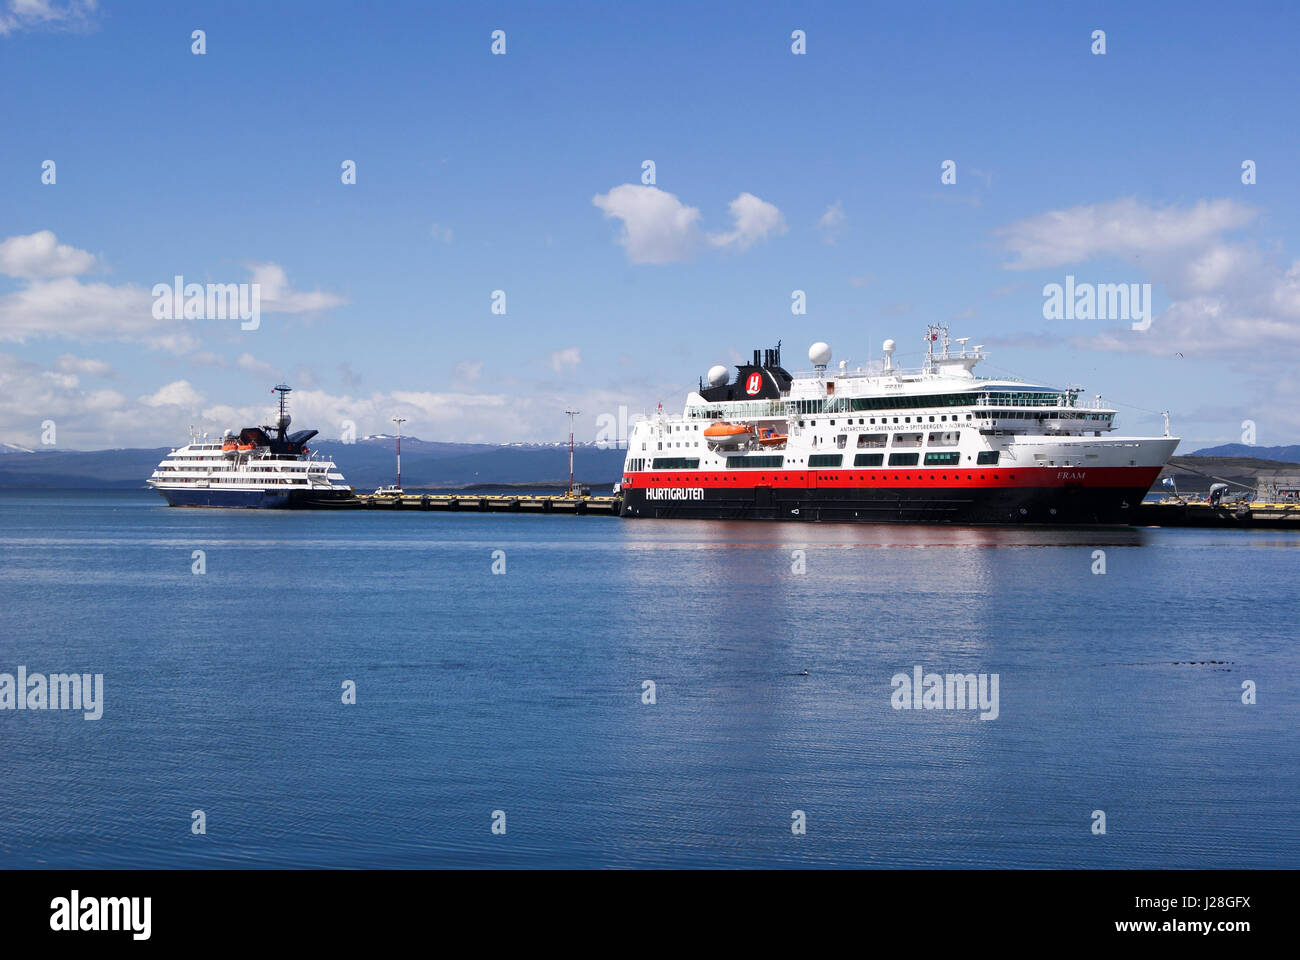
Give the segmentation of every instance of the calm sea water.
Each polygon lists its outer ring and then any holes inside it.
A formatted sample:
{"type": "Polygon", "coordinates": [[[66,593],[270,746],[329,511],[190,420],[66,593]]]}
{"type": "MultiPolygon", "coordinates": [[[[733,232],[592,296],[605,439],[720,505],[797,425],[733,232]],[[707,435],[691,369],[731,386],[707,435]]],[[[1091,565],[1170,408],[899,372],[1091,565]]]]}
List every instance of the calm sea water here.
{"type": "Polygon", "coordinates": [[[1300,534],[1169,530],[1082,531],[635,521],[588,517],[175,510],[147,492],[82,493],[0,492],[0,671],[103,673],[106,705],[98,722],[70,712],[0,711],[0,867],[431,866],[1300,867],[1300,772],[1296,581],[1300,534]],[[893,709],[891,678],[920,664],[928,671],[999,674],[999,714],[893,709]],[[1093,810],[1106,812],[1106,835],[1092,834],[1093,810]],[[193,811],[205,811],[206,835],[191,833],[193,811]],[[791,833],[794,810],[805,811],[807,834],[791,833]],[[1257,704],[1241,703],[1245,680],[1257,684],[1257,704]],[[493,551],[505,551],[505,575],[492,574],[493,551]],[[656,704],[642,703],[644,680],[655,681],[656,704]],[[193,550],[205,551],[206,573],[193,574],[193,550]],[[506,835],[490,831],[496,810],[505,811],[506,835]],[[347,680],[356,682],[357,704],[341,703],[347,680]],[[1107,573],[1091,572],[1102,549],[1107,573]]]}

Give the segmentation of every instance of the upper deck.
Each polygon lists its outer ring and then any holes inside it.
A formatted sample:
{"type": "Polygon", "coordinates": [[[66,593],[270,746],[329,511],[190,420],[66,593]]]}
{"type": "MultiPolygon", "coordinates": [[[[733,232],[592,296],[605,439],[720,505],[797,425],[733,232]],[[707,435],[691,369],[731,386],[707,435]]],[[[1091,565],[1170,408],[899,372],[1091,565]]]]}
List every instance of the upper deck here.
{"type": "Polygon", "coordinates": [[[931,325],[926,340],[929,348],[920,371],[906,371],[893,366],[893,341],[885,341],[885,359],[866,368],[851,369],[842,361],[836,371],[829,370],[830,348],[815,343],[809,354],[815,370],[791,375],[779,366],[780,349],[766,351],[760,364],[758,350],[753,364],[738,365],[735,383],[727,385],[719,380],[726,368],[715,367],[710,372],[710,386],[688,394],[683,417],[687,419],[783,420],[841,414],[960,410],[970,425],[987,430],[1032,427],[1030,421],[1042,421],[1040,429],[1062,432],[1080,430],[1092,432],[1113,429],[1116,411],[1101,404],[1100,396],[1090,405],[1080,405],[1080,388],[1060,388],[1005,378],[983,378],[973,372],[984,356],[978,346],[968,351],[963,337],[959,353],[952,350],[945,325],[931,325]]]}

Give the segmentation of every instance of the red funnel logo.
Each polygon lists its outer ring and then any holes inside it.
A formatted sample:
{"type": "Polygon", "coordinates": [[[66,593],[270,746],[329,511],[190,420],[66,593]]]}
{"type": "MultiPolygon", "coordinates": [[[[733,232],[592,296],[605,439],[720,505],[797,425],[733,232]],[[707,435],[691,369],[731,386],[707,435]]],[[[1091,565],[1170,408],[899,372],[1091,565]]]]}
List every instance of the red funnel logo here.
{"type": "Polygon", "coordinates": [[[760,373],[754,372],[749,375],[746,381],[746,393],[751,396],[759,393],[762,387],[762,377],[760,373]]]}

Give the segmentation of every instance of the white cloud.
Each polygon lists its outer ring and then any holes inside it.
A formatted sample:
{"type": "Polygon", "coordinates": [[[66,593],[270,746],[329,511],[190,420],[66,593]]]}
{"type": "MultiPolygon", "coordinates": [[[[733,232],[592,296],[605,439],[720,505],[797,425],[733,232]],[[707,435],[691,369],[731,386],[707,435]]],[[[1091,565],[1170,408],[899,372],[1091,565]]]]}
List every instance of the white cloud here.
{"type": "Polygon", "coordinates": [[[1189,208],[1170,206],[1155,209],[1128,198],[1104,204],[1077,206],[1024,219],[995,230],[993,235],[1018,259],[1003,266],[1007,269],[1022,270],[1057,267],[1104,257],[1135,258],[1197,249],[1224,232],[1247,225],[1255,218],[1256,210],[1231,200],[1201,201],[1189,208]]]}
{"type": "MultiPolygon", "coordinates": [[[[616,240],[626,249],[629,262],[641,264],[664,264],[689,260],[701,245],[700,210],[684,204],[674,195],[652,186],[625,184],[593,197],[593,204],[602,210],[607,218],[618,218],[624,226],[616,240]]],[[[734,223],[731,231],[708,235],[707,242],[716,247],[743,250],[773,234],[785,233],[787,229],[783,214],[773,205],[747,192],[740,195],[728,205],[734,223]]]]}
{"type": "Polygon", "coordinates": [[[98,0],[67,0],[61,3],[56,0],[9,0],[0,11],[0,37],[17,31],[41,28],[70,29],[82,29],[88,26],[98,7],[98,0]]]}
{"type": "Polygon", "coordinates": [[[71,374],[97,377],[101,378],[110,376],[114,373],[111,365],[102,360],[90,358],[83,358],[70,354],[63,354],[56,359],[55,368],[61,372],[71,374]]]}
{"type": "Polygon", "coordinates": [[[276,372],[274,367],[270,364],[260,360],[249,353],[243,353],[236,359],[237,366],[246,371],[263,376],[273,376],[276,372]]]}
{"type": "Polygon", "coordinates": [[[818,222],[818,227],[822,232],[824,241],[830,245],[834,245],[843,231],[847,218],[839,201],[828,206],[818,222]]]}
{"type": "Polygon", "coordinates": [[[54,279],[29,281],[26,286],[0,298],[0,340],[21,342],[33,338],[54,336],[85,340],[112,339],[142,342],[175,352],[183,352],[197,347],[193,322],[157,320],[152,316],[152,298],[149,291],[131,284],[115,285],[100,282],[84,283],[73,276],[54,279]]]}
{"type": "MultiPolygon", "coordinates": [[[[393,431],[392,416],[407,417],[402,433],[431,440],[465,442],[562,441],[568,433],[564,409],[575,406],[585,412],[578,420],[578,440],[597,440],[597,418],[603,413],[618,418],[620,407],[631,408],[634,417],[652,406],[646,398],[670,395],[670,384],[646,384],[610,389],[568,380],[508,381],[495,392],[475,392],[465,388],[434,392],[396,390],[363,395],[299,388],[290,397],[295,427],[319,429],[323,438],[338,438],[346,421],[354,422],[360,435],[393,431]]],[[[111,390],[92,390],[79,383],[77,375],[0,353],[0,440],[39,450],[42,420],[56,420],[60,450],[174,446],[187,441],[190,426],[216,437],[225,429],[272,422],[276,399],[265,390],[234,387],[222,376],[219,402],[209,402],[191,379],[177,379],[131,400],[111,390]]],[[[347,474],[346,458],[339,461],[347,474]]]]}
{"type": "Polygon", "coordinates": [[[93,254],[58,242],[56,235],[52,231],[44,230],[33,234],[10,237],[0,242],[0,274],[21,278],[38,278],[86,274],[97,266],[97,258],[93,254]]]}
{"type": "Polygon", "coordinates": [[[1071,338],[1072,345],[1088,349],[1168,355],[1174,353],[1245,357],[1263,348],[1300,353],[1300,260],[1282,264],[1262,251],[1267,245],[1251,238],[1229,240],[1226,235],[1250,226],[1258,211],[1232,200],[1204,200],[1189,206],[1151,207],[1128,198],[1110,203],[1054,211],[1013,223],[994,233],[1018,259],[1007,265],[1009,269],[1070,268],[1079,281],[1103,283],[1151,282],[1153,294],[1167,296],[1168,304],[1145,331],[1133,331],[1129,324],[1071,338]],[[1121,276],[1113,266],[1094,276],[1077,266],[1095,260],[1119,260],[1128,265],[1121,276]]]}
{"type": "MultiPolygon", "coordinates": [[[[76,276],[99,266],[96,256],[59,242],[54,233],[49,230],[0,240],[0,273],[24,280],[19,288],[0,297],[0,341],[22,342],[40,337],[60,337],[79,340],[116,340],[142,343],[178,354],[196,350],[204,321],[158,318],[153,315],[152,285],[147,289],[136,285],[83,281],[76,276]]],[[[291,289],[283,266],[270,262],[248,264],[252,282],[260,285],[260,309],[265,313],[303,313],[331,308],[347,302],[341,296],[321,291],[298,291],[291,289]]],[[[171,275],[162,282],[171,287],[171,275]]]]}
{"type": "Polygon", "coordinates": [[[720,247],[733,247],[743,251],[761,240],[766,240],[769,234],[782,235],[788,230],[783,215],[777,207],[747,192],[742,192],[729,206],[735,228],[730,232],[710,235],[709,242],[720,247]]]}
{"type": "Polygon", "coordinates": [[[114,445],[104,435],[103,426],[128,404],[125,398],[111,390],[85,391],[75,374],[42,367],[8,354],[0,354],[0,438],[34,450],[50,449],[41,443],[42,422],[53,419],[57,429],[58,449],[66,447],[102,448],[114,445]],[[93,424],[89,430],[79,429],[78,424],[93,424]]]}
{"type": "Polygon", "coordinates": [[[650,186],[623,184],[602,195],[595,195],[592,201],[607,217],[620,219],[624,226],[617,241],[626,248],[628,258],[632,263],[663,264],[686,260],[693,254],[699,243],[698,221],[701,213],[697,208],[684,205],[674,195],[650,186]]]}
{"type": "Polygon", "coordinates": [[[347,300],[336,295],[320,291],[295,291],[290,288],[284,268],[274,262],[248,264],[251,275],[250,282],[260,285],[260,303],[262,311],[271,312],[296,313],[328,309],[342,305],[347,300]]]}
{"type": "Polygon", "coordinates": [[[140,397],[139,401],[147,406],[153,407],[176,406],[183,406],[189,408],[195,408],[203,403],[203,398],[187,380],[179,380],[165,385],[152,394],[140,397]]]}
{"type": "Polygon", "coordinates": [[[550,357],[550,364],[557,374],[564,374],[569,373],[576,369],[581,363],[581,354],[579,348],[574,345],[560,350],[551,352],[550,357]]]}

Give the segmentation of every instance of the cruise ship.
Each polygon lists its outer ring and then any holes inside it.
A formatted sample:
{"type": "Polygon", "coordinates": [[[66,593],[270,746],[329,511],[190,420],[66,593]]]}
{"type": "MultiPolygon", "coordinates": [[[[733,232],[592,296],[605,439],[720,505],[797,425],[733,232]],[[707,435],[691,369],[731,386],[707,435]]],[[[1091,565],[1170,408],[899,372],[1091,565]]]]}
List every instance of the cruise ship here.
{"type": "Polygon", "coordinates": [[[795,376],[782,367],[780,347],[754,352],[752,362],[739,365],[732,381],[725,366],[713,366],[678,416],[660,411],[632,425],[620,488],[624,517],[987,524],[1127,524],[1177,445],[1165,417],[1164,437],[1116,435],[1115,409],[1082,401],[1081,390],[976,376],[982,346],[967,347],[969,337],[950,340],[947,324],[928,326],[923,368],[910,373],[894,367],[895,340],[883,341],[883,359],[869,369],[830,368],[831,347],[819,341],[808,350],[813,371],[795,376]]]}
{"type": "Polygon", "coordinates": [[[305,444],[319,432],[314,429],[287,433],[291,421],[286,403],[291,387],[281,384],[272,389],[279,394],[279,414],[275,426],[246,427],[239,431],[227,430],[220,442],[192,438],[192,442],[167,454],[147,482],[173,506],[277,508],[314,507],[353,498],[353,492],[331,459],[316,457],[305,444]]]}

